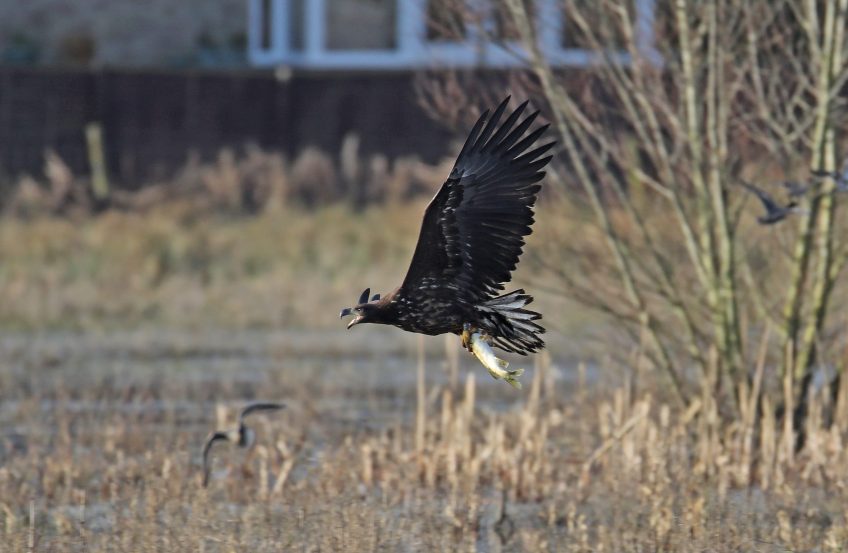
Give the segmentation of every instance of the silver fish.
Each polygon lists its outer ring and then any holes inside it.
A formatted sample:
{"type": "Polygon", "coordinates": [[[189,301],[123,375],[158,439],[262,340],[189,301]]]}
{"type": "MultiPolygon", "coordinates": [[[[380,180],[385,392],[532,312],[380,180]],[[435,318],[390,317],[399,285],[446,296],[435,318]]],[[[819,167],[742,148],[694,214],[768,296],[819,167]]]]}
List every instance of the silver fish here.
{"type": "Polygon", "coordinates": [[[516,379],[523,374],[524,369],[508,370],[509,362],[499,358],[495,354],[485,334],[479,331],[470,332],[466,329],[463,333],[463,343],[467,344],[468,348],[486,368],[492,377],[498,380],[504,380],[516,389],[522,389],[522,384],[516,379]]]}

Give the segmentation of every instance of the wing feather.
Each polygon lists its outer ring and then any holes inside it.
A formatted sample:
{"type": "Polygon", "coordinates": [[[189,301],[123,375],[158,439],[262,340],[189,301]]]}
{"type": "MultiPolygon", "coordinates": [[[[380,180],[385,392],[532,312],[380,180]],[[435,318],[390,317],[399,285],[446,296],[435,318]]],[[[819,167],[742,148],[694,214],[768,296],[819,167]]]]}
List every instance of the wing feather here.
{"type": "Polygon", "coordinates": [[[484,150],[493,144],[499,147],[504,137],[515,124],[515,123],[525,110],[530,100],[526,100],[521,104],[509,115],[507,119],[484,148],[484,150]]]}
{"type": "Polygon", "coordinates": [[[550,161],[551,156],[541,157],[553,147],[553,142],[529,150],[549,126],[544,125],[522,137],[539,115],[538,110],[519,122],[528,104],[523,102],[498,126],[509,102],[509,97],[495,109],[490,118],[487,110],[474,125],[448,178],[426,208],[418,241],[408,272],[400,290],[406,295],[450,293],[452,299],[473,304],[489,297],[501,290],[515,269],[534,220],[533,209],[541,186],[537,183],[545,176],[541,169],[550,161]]]}
{"type": "Polygon", "coordinates": [[[475,149],[479,147],[482,148],[488,143],[489,139],[497,128],[500,118],[505,110],[510,99],[508,96],[496,109],[492,116],[488,120],[484,128],[479,137],[475,140],[474,147],[475,149]]]}
{"type": "MultiPolygon", "coordinates": [[[[539,115],[540,111],[535,111],[511,131],[503,141],[498,145],[497,150],[500,151],[508,150],[514,146],[518,140],[529,128],[539,115]]],[[[548,128],[550,124],[545,124],[531,132],[527,137],[529,143],[535,142],[548,128]]]]}

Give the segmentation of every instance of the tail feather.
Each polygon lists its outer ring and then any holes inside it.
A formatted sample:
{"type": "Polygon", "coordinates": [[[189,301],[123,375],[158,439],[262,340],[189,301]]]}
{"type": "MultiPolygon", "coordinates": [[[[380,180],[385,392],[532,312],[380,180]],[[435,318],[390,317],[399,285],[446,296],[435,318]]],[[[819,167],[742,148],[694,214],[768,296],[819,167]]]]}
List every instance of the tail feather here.
{"type": "Polygon", "coordinates": [[[538,313],[524,308],[533,301],[532,296],[526,295],[523,289],[519,289],[504,295],[488,300],[477,307],[480,318],[480,326],[493,338],[493,345],[506,351],[525,355],[530,352],[535,352],[544,348],[545,344],[540,335],[544,333],[545,329],[535,322],[543,317],[538,313]]]}

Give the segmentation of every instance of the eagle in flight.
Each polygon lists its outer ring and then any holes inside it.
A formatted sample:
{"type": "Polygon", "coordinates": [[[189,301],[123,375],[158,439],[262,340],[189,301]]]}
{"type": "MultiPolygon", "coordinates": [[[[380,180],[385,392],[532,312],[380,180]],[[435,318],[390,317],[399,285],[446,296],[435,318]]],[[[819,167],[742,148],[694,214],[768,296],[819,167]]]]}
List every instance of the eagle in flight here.
{"type": "Polygon", "coordinates": [[[484,112],[473,127],[448,178],[426,208],[417,244],[405,279],[399,287],[382,297],[378,294],[370,297],[370,288],[364,291],[355,306],[343,309],[339,317],[354,316],[346,328],[362,323],[388,324],[408,331],[432,335],[453,333],[461,336],[463,346],[477,356],[493,377],[505,380],[517,388],[521,370],[508,370],[508,363],[494,356],[491,346],[522,355],[542,349],[544,329],[537,322],[542,315],[525,308],[534,299],[520,289],[499,296],[517,264],[533,221],[533,208],[545,174],[542,170],[553,156],[546,155],[555,142],[532,148],[550,125],[540,126],[525,136],[540,112],[536,111],[519,122],[529,103],[524,102],[501,122],[510,100],[508,96],[489,117],[489,111],[484,112]]]}

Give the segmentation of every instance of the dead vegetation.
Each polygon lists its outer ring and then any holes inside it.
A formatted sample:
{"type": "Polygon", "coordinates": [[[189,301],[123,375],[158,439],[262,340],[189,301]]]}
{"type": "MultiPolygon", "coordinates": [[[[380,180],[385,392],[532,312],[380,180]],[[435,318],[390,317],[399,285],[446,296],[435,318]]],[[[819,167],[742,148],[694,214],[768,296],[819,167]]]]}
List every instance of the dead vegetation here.
{"type": "MultiPolygon", "coordinates": [[[[96,207],[86,178],[75,177],[59,157],[48,153],[43,183],[24,176],[16,183],[0,221],[0,326],[13,329],[126,327],[152,322],[182,327],[200,324],[236,327],[273,326],[318,328],[336,323],[332,314],[351,301],[347,277],[365,281],[376,289],[387,291],[406,269],[426,203],[450,171],[449,161],[434,166],[410,159],[388,160],[379,154],[366,159],[359,155],[356,137],[350,135],[337,157],[307,149],[290,164],[282,155],[251,148],[240,154],[224,150],[211,164],[192,160],[168,182],[151,183],[134,191],[112,190],[108,206],[96,207]]],[[[555,226],[564,223],[559,214],[549,219],[555,226]]]]}
{"type": "MultiPolygon", "coordinates": [[[[846,390],[835,399],[816,392],[811,399],[807,446],[797,454],[791,446],[793,430],[774,418],[771,409],[755,410],[758,389],[738,391],[751,399],[745,419],[725,424],[704,381],[704,393],[684,411],[651,391],[655,385],[627,372],[622,386],[584,366],[577,381],[564,378],[563,369],[541,355],[524,395],[491,381],[474,365],[461,366],[463,384],[453,387],[440,368],[440,356],[429,355],[418,391],[393,379],[391,365],[377,359],[367,368],[351,372],[332,359],[302,356],[293,364],[279,340],[232,344],[224,352],[213,337],[169,336],[167,349],[142,335],[115,336],[99,345],[82,336],[76,353],[46,338],[33,347],[7,340],[2,352],[4,364],[14,369],[3,374],[0,453],[0,536],[10,551],[299,550],[320,551],[407,550],[584,551],[843,551],[848,544],[846,520],[846,390]],[[254,418],[258,445],[247,455],[225,448],[216,451],[210,488],[201,488],[200,447],[207,430],[230,421],[249,398],[285,400],[290,408],[271,418],[254,418]],[[241,364],[260,367],[251,379],[228,372],[241,364]],[[232,359],[226,366],[209,365],[198,381],[208,355],[232,359]],[[159,350],[162,356],[138,357],[159,350]]],[[[415,354],[400,353],[405,370],[415,365],[415,354]]],[[[760,365],[758,374],[776,369],[760,365]]]]}
{"type": "MultiPolygon", "coordinates": [[[[779,416],[778,404],[792,405],[791,382],[780,381],[779,358],[761,353],[750,368],[751,379],[724,393],[740,399],[739,416],[730,416],[716,391],[716,370],[686,375],[692,401],[680,407],[658,375],[648,371],[644,348],[630,349],[633,341],[617,342],[610,326],[599,327],[604,367],[579,368],[541,355],[522,395],[490,381],[477,365],[461,366],[456,342],[447,342],[448,358],[431,353],[416,389],[413,353],[405,335],[323,334],[349,299],[351,274],[380,291],[405,269],[425,200],[359,210],[349,203],[305,209],[284,203],[249,218],[187,201],[164,202],[139,213],[109,210],[94,217],[7,217],[0,222],[2,316],[9,336],[0,347],[0,538],[11,550],[100,551],[205,550],[438,550],[563,551],[843,550],[848,543],[845,506],[847,391],[812,387],[805,445],[796,451],[793,418],[779,416]],[[239,408],[252,399],[285,401],[289,407],[278,419],[256,419],[257,446],[245,459],[240,451],[216,450],[209,489],[201,487],[200,447],[209,430],[230,423],[239,408]],[[274,336],[243,346],[239,337],[258,327],[296,329],[283,347],[274,336]],[[165,348],[146,333],[163,322],[168,330],[165,348]],[[98,329],[95,333],[44,333],[48,327],[98,329]],[[115,326],[143,328],[129,337],[114,334],[115,326]],[[226,329],[204,342],[211,328],[226,329]]],[[[582,263],[602,263],[603,240],[579,213],[543,205],[518,280],[535,271],[551,237],[579,234],[582,263]]],[[[548,324],[586,328],[598,322],[540,295],[548,324]]],[[[761,344],[775,338],[760,335],[751,348],[768,353],[761,344]]],[[[227,182],[225,164],[215,168],[217,182],[227,182]]],[[[563,346],[552,333],[552,351],[563,346]]]]}
{"type": "Polygon", "coordinates": [[[291,160],[278,153],[266,151],[256,146],[247,146],[241,151],[223,149],[214,160],[203,162],[194,156],[190,157],[183,168],[166,181],[148,183],[134,191],[119,187],[109,192],[107,201],[96,202],[91,177],[74,174],[58,155],[51,151],[46,152],[43,175],[25,175],[4,184],[1,204],[5,215],[18,217],[59,216],[84,217],[108,207],[118,211],[147,212],[176,202],[198,213],[254,214],[277,211],[288,207],[312,209],[344,202],[351,203],[358,208],[373,204],[394,204],[432,193],[450,171],[449,160],[435,166],[426,164],[412,156],[390,160],[379,154],[364,157],[359,151],[359,137],[351,134],[346,136],[337,157],[308,146],[291,160]]]}

